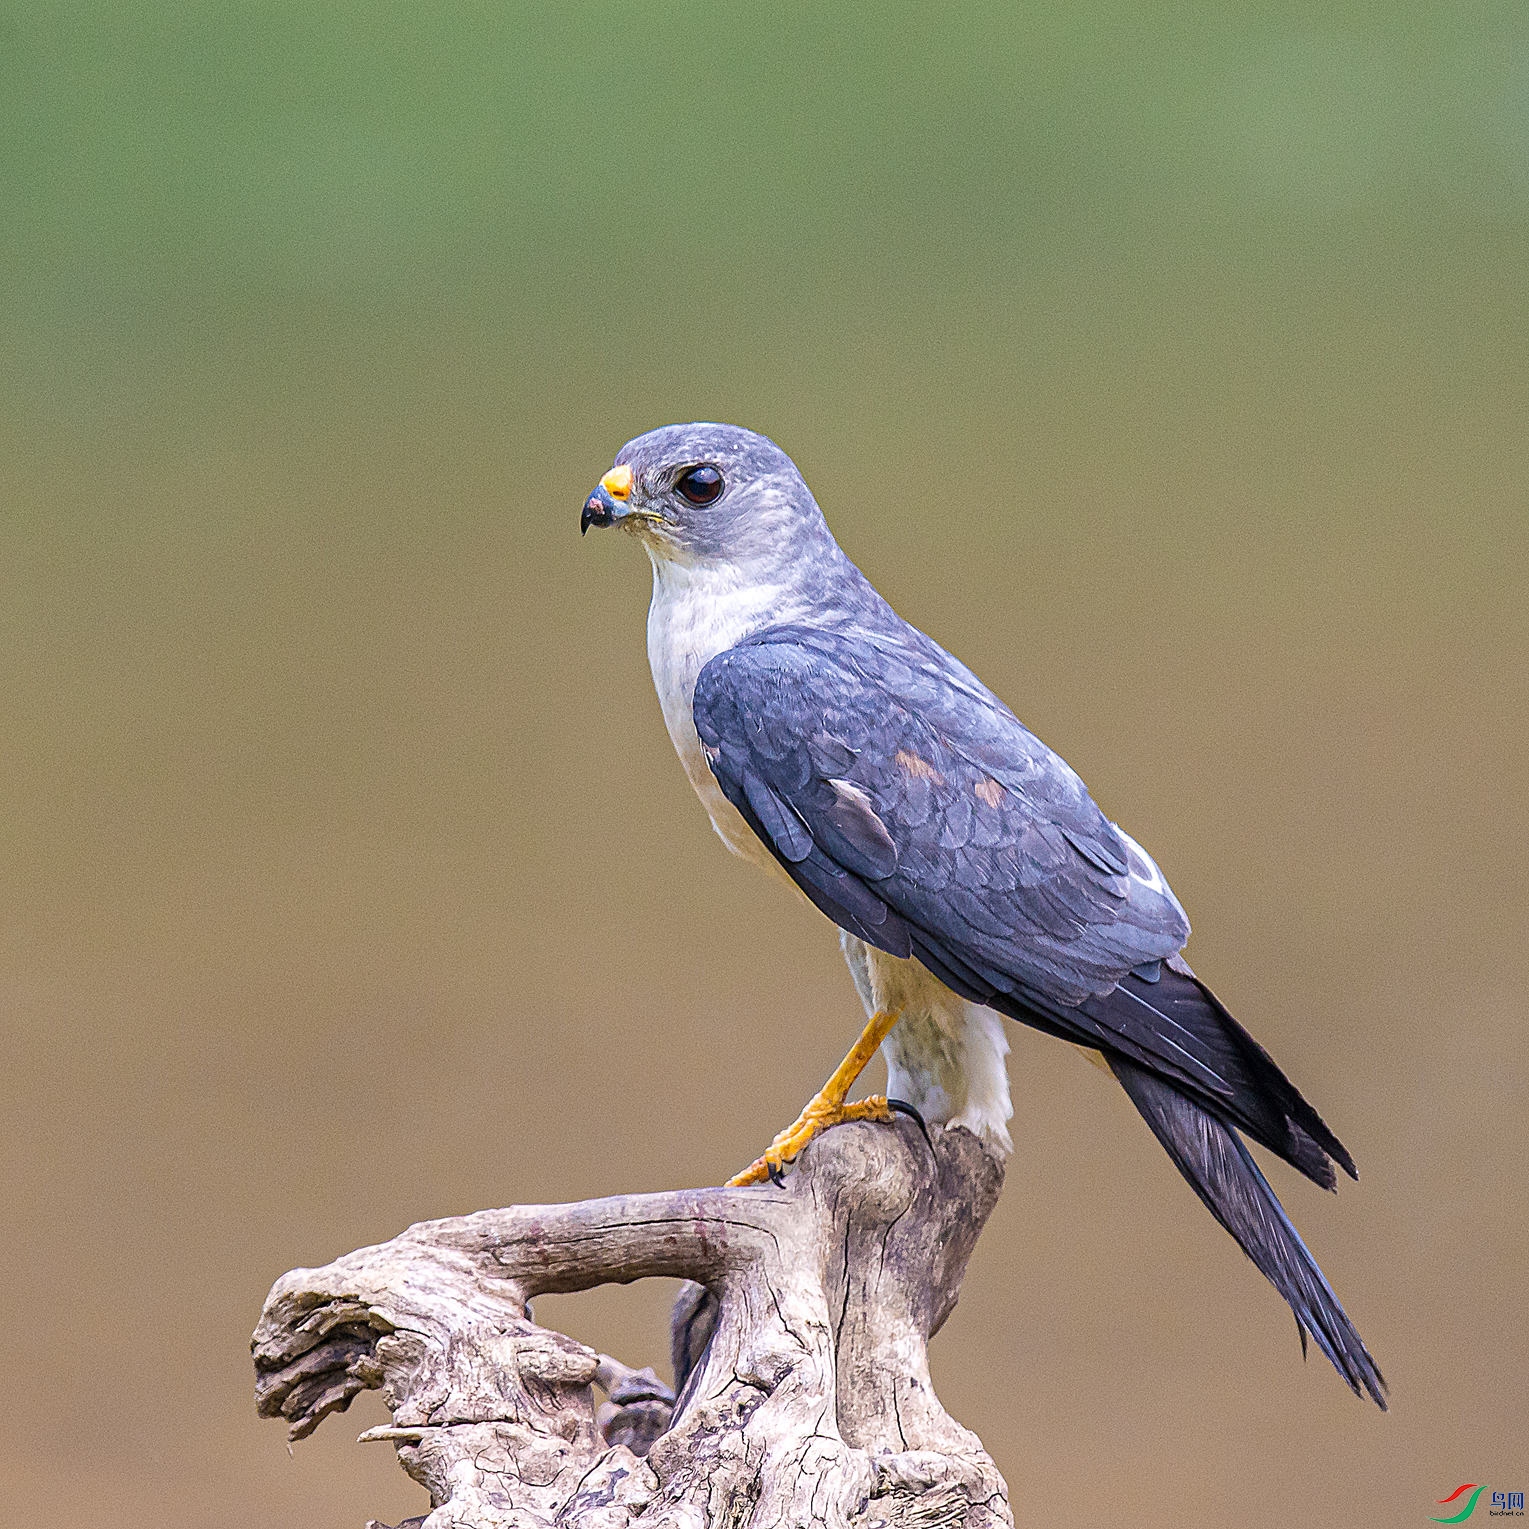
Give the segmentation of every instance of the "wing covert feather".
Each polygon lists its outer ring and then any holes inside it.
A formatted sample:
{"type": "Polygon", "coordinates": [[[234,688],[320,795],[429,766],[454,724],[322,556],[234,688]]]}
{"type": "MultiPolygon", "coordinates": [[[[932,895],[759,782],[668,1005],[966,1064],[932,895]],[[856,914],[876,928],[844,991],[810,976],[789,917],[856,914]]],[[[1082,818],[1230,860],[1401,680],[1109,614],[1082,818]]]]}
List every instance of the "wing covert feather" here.
{"type": "Polygon", "coordinates": [[[1124,1059],[1194,1096],[1325,1186],[1333,1183],[1332,1159],[1351,1173],[1353,1162],[1310,1105],[1178,956],[1190,929],[1156,865],[1101,813],[1076,775],[948,655],[898,652],[822,630],[764,632],[715,657],[699,675],[693,706],[696,728],[719,786],[810,899],[842,928],[895,957],[915,957],[958,994],[1053,1034],[1124,1059]]]}
{"type": "Polygon", "coordinates": [[[1189,930],[1177,903],[1155,875],[1131,876],[1131,847],[1095,805],[1077,776],[997,702],[894,655],[826,633],[785,630],[760,635],[712,659],[697,681],[695,723],[720,787],[804,890],[831,898],[866,926],[869,903],[845,885],[837,870],[897,916],[896,953],[904,954],[903,925],[916,930],[939,960],[996,978],[996,991],[1024,990],[1049,1006],[1071,1008],[1114,987],[1133,967],[1177,953],[1189,930]]]}

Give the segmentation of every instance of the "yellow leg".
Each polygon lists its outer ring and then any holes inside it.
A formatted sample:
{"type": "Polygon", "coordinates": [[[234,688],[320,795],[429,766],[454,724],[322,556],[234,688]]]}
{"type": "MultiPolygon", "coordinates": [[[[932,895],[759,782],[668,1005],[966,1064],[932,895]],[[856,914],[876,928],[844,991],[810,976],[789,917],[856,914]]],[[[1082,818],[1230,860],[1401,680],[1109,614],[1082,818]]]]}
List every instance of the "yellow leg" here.
{"type": "Polygon", "coordinates": [[[884,1096],[874,1095],[854,1103],[846,1103],[848,1092],[900,1017],[900,1011],[881,1011],[871,1018],[853,1048],[792,1125],[777,1135],[762,1157],[726,1182],[730,1187],[762,1183],[798,1155],[807,1143],[822,1130],[852,1120],[891,1121],[892,1113],[884,1096]]]}

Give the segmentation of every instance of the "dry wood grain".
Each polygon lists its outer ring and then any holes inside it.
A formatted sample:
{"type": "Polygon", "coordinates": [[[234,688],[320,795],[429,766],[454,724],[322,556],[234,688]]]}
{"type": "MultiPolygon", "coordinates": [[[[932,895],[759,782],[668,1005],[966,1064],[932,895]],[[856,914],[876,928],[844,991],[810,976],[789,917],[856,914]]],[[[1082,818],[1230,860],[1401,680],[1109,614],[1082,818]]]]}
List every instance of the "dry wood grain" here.
{"type": "Polygon", "coordinates": [[[964,1129],[921,1129],[904,1118],[893,1125],[851,1124],[827,1132],[806,1150],[784,1184],[621,1196],[556,1206],[524,1206],[419,1224],[387,1243],[283,1276],[272,1289],[253,1340],[258,1410],[301,1438],[365,1388],[381,1388],[394,1422],[362,1437],[393,1441],[405,1470],[431,1494],[427,1529],[699,1529],[813,1525],[825,1528],[983,1529],[1011,1523],[1004,1482],[978,1439],[944,1412],[930,1382],[926,1345],[953,1308],[968,1258],[1001,1188],[1003,1163],[964,1129]],[[655,1275],[691,1280],[675,1307],[673,1333],[678,1400],[651,1370],[637,1371],[529,1320],[531,1298],[655,1275]]]}

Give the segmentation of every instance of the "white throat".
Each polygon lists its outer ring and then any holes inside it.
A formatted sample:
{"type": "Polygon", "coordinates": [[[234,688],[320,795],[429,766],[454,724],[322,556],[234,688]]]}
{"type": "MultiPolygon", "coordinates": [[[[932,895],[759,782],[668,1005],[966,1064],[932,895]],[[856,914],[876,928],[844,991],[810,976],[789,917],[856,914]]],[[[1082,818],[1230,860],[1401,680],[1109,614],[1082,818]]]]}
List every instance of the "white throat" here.
{"type": "Polygon", "coordinates": [[[693,718],[693,697],[699,672],[712,658],[765,627],[792,620],[804,611],[789,582],[753,577],[739,566],[684,562],[662,556],[649,547],[655,578],[647,630],[650,665],[666,726],[687,775],[723,842],[736,854],[779,873],[776,862],[721,791],[704,756],[693,718]]]}

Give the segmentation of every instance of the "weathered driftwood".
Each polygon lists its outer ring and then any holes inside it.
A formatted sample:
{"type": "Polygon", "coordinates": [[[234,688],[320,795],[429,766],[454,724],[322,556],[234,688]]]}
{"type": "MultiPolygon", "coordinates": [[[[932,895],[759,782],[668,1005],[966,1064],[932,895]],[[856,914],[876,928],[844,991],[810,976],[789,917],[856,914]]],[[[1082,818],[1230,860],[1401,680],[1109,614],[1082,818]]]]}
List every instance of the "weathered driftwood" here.
{"type": "Polygon", "coordinates": [[[850,1124],[826,1132],[805,1151],[784,1184],[624,1196],[559,1206],[526,1206],[419,1224],[388,1243],[283,1276],[271,1291],[253,1341],[260,1414],[284,1417],[295,1440],[366,1388],[381,1387],[394,1421],[361,1437],[394,1441],[405,1470],[431,1494],[428,1529],[625,1529],[816,1525],[947,1529],[1012,1524],[1003,1479],[976,1437],[945,1414],[931,1386],[925,1345],[953,1308],[968,1258],[1002,1184],[1002,1162],[964,1129],[921,1131],[905,1118],[894,1125],[850,1124]],[[650,1372],[630,1369],[530,1320],[530,1298],[652,1276],[691,1279],[676,1306],[673,1328],[678,1399],[650,1372]],[[596,1414],[591,1385],[609,1397],[596,1414]]]}

